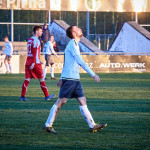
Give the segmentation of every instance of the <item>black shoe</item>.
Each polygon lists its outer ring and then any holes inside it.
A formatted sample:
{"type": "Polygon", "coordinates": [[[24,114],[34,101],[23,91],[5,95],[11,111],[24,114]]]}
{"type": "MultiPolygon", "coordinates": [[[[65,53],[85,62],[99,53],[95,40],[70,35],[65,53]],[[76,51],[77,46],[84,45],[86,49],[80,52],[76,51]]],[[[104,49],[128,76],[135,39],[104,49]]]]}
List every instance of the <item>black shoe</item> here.
{"type": "Polygon", "coordinates": [[[47,128],[44,124],[43,129],[45,131],[46,131],[50,133],[54,133],[55,135],[56,132],[52,126],[48,127],[47,128]]]}
{"type": "Polygon", "coordinates": [[[45,77],[44,79],[46,80],[49,79],[45,77]]]}
{"type": "Polygon", "coordinates": [[[107,126],[107,123],[103,124],[97,124],[92,128],[90,128],[91,132],[96,132],[102,129],[107,126]]]}
{"type": "Polygon", "coordinates": [[[51,77],[52,80],[56,80],[58,78],[54,77],[51,77]]]}

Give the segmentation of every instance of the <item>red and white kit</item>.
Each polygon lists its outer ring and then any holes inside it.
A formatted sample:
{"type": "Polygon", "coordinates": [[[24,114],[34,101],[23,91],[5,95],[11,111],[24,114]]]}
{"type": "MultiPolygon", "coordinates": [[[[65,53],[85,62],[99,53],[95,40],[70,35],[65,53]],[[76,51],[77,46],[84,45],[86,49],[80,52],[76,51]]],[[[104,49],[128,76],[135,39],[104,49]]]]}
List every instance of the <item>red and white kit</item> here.
{"type": "Polygon", "coordinates": [[[28,40],[27,47],[27,58],[25,66],[25,78],[33,78],[35,79],[40,78],[44,78],[43,75],[42,67],[41,63],[40,58],[41,45],[39,39],[36,37],[32,37],[28,40]],[[35,64],[33,69],[29,69],[29,68],[34,62],[35,64]]]}
{"type": "MultiPolygon", "coordinates": [[[[28,85],[30,81],[26,80],[26,79],[30,79],[32,78],[36,79],[40,79],[44,78],[43,75],[42,67],[40,59],[40,53],[41,47],[40,42],[37,37],[32,37],[28,40],[27,49],[27,58],[25,66],[25,78],[24,82],[22,86],[22,90],[21,97],[25,98],[26,93],[28,85]],[[35,64],[33,68],[34,69],[30,69],[30,67],[33,63],[35,64]]],[[[46,87],[45,81],[40,81],[40,84],[41,88],[43,91],[46,98],[49,97],[47,86],[46,87]]]]}

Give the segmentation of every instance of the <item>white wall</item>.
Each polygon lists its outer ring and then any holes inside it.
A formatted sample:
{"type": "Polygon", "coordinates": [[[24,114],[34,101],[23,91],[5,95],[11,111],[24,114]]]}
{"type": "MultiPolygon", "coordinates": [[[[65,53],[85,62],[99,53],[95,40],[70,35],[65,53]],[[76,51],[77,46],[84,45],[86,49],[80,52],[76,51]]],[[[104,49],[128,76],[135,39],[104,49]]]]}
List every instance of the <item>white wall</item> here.
{"type": "MultiPolygon", "coordinates": [[[[12,73],[19,73],[20,61],[20,56],[18,55],[12,55],[11,61],[12,73]]],[[[4,60],[6,55],[2,55],[4,56],[0,56],[0,74],[5,74],[6,72],[5,63],[4,65],[4,60]],[[2,67],[1,65],[2,63],[2,67]]]]}
{"type": "Polygon", "coordinates": [[[109,51],[111,52],[118,51],[122,51],[126,53],[150,53],[150,40],[148,39],[138,31],[132,27],[132,26],[127,23],[125,23],[117,37],[109,51]]]}

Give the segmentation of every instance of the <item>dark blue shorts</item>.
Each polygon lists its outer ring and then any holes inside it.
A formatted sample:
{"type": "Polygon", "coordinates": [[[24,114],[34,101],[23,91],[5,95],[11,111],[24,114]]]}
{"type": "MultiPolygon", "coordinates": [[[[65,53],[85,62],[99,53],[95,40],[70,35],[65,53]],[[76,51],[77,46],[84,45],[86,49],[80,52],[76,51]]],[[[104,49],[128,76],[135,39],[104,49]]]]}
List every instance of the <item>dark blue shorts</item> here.
{"type": "Polygon", "coordinates": [[[59,96],[59,98],[71,98],[69,99],[74,98],[84,97],[82,86],[80,81],[68,80],[62,80],[62,85],[60,89],[59,96]]]}

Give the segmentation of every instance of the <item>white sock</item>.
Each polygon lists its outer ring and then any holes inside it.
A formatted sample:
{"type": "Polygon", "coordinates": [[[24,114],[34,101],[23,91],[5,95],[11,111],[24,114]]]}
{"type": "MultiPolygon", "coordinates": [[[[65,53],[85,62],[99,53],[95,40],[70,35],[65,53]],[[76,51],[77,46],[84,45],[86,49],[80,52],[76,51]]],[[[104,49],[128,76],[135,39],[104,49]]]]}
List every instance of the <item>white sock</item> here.
{"type": "Polygon", "coordinates": [[[83,105],[85,106],[79,106],[80,110],[80,111],[82,115],[85,119],[89,126],[89,128],[93,128],[95,124],[95,123],[91,114],[87,107],[87,105],[83,105]]]}
{"type": "Polygon", "coordinates": [[[51,67],[51,77],[54,77],[54,67],[51,67]]]}
{"type": "Polygon", "coordinates": [[[6,63],[5,62],[6,71],[10,71],[8,69],[8,64],[6,63]]]}
{"type": "Polygon", "coordinates": [[[57,109],[58,108],[57,105],[54,104],[50,111],[49,116],[45,124],[46,127],[52,126],[54,121],[56,117],[57,109]]]}
{"type": "Polygon", "coordinates": [[[9,69],[11,73],[12,71],[11,64],[9,64],[9,69]]]}
{"type": "Polygon", "coordinates": [[[45,79],[47,71],[47,70],[46,66],[43,71],[43,75],[45,79]]]}

